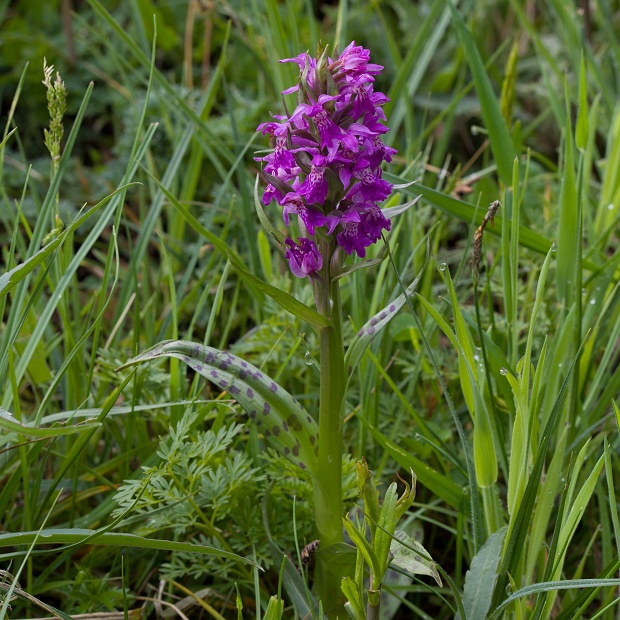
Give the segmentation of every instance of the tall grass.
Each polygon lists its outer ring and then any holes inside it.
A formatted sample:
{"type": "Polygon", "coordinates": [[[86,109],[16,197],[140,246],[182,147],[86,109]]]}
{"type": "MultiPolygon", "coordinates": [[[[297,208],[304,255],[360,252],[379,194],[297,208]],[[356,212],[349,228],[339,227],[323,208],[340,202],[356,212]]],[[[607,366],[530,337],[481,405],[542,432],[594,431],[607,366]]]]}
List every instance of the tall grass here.
{"type": "MultiPolygon", "coordinates": [[[[292,67],[276,61],[315,48],[318,41],[363,44],[385,68],[381,89],[389,93],[387,140],[400,151],[384,178],[405,185],[385,206],[422,198],[397,218],[386,240],[391,258],[342,279],[346,342],[420,274],[414,294],[363,354],[349,382],[345,407],[343,500],[358,518],[354,460],[365,457],[382,496],[397,473],[418,476],[417,498],[399,527],[426,548],[444,580],[388,571],[383,584],[382,618],[469,618],[619,618],[620,531],[617,496],[620,413],[618,242],[620,199],[618,2],[525,4],[515,2],[339,3],[335,6],[301,0],[216,4],[102,3],[90,0],[70,15],[53,2],[38,15],[25,1],[1,7],[4,75],[1,94],[5,128],[0,146],[2,270],[0,274],[0,618],[123,611],[126,616],[206,613],[209,617],[320,617],[310,569],[298,566],[303,548],[314,540],[312,479],[282,457],[234,399],[176,360],[117,370],[131,358],[164,339],[184,339],[231,351],[279,382],[313,415],[317,413],[319,342],[307,321],[282,309],[259,279],[309,304],[310,291],[290,274],[254,212],[255,154],[268,148],[254,128],[282,107],[280,92],[296,80],[292,67]],[[43,54],[69,87],[61,157],[53,166],[42,141],[46,118],[43,54]],[[484,222],[478,275],[471,269],[475,232],[484,222]],[[42,42],[27,23],[50,29],[50,43],[42,42]],[[70,39],[79,57],[76,64],[60,52],[70,39]],[[501,204],[493,219],[484,217],[494,200],[501,204]]],[[[355,549],[345,544],[327,560],[355,570],[355,549]]],[[[281,216],[271,206],[264,214],[279,229],[281,216]]],[[[368,257],[381,258],[386,250],[377,246],[368,257]]]]}

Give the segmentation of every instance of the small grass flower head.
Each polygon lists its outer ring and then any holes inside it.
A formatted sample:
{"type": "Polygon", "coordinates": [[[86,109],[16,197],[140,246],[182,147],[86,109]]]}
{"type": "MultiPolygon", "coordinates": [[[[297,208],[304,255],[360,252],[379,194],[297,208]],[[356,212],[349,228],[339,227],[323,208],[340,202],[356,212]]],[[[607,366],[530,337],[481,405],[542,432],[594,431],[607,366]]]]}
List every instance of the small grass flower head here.
{"type": "Polygon", "coordinates": [[[389,99],[383,94],[374,90],[374,78],[383,68],[370,62],[370,52],[352,42],[336,59],[330,58],[326,47],[315,59],[307,53],[280,61],[297,63],[300,70],[299,82],[282,95],[297,93],[297,108],[285,116],[273,116],[274,120],[260,125],[257,130],[271,137],[274,151],[258,160],[264,163],[263,172],[268,184],[261,199],[266,206],[274,199],[283,207],[284,222],[288,227],[292,215],[296,215],[303,235],[296,241],[286,239],[286,256],[293,274],[299,277],[312,276],[331,261],[332,256],[340,247],[347,253],[365,257],[366,248],[381,238],[382,230],[390,230],[390,223],[377,205],[390,194],[393,186],[382,178],[381,166],[384,161],[389,162],[396,151],[383,143],[381,136],[388,131],[382,107],[389,99]]]}

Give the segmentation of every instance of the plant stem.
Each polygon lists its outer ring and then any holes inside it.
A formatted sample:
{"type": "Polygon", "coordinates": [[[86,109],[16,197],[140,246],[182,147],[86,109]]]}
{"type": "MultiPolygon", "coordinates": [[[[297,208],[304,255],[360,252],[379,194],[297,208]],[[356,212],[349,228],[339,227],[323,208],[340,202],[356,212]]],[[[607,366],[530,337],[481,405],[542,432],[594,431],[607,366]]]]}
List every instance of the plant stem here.
{"type": "MultiPolygon", "coordinates": [[[[332,321],[333,327],[323,328],[320,333],[320,395],[319,418],[318,463],[315,485],[315,520],[322,549],[343,540],[342,527],[342,479],[343,407],[346,378],[344,364],[344,348],[342,334],[342,313],[339,288],[339,282],[331,280],[328,263],[322,270],[322,281],[317,283],[315,291],[317,309],[332,321]]],[[[341,573],[326,561],[317,562],[317,586],[321,601],[329,607],[334,603],[338,604],[344,598],[340,589],[341,573]]]]}
{"type": "Polygon", "coordinates": [[[321,542],[323,546],[342,541],[342,501],[341,482],[342,460],[342,409],[345,383],[344,360],[344,352],[341,327],[341,312],[338,282],[331,284],[330,306],[332,311],[328,315],[335,326],[322,329],[320,335],[320,396],[317,489],[315,516],[321,542]]]}

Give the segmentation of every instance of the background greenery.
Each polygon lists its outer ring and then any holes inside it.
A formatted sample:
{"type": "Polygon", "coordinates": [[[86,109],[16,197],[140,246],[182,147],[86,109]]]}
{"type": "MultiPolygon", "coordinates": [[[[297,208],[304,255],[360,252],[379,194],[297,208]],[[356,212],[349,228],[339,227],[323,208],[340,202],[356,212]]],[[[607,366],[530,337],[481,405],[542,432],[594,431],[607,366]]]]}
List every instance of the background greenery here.
{"type": "MultiPolygon", "coordinates": [[[[345,434],[348,453],[344,490],[352,508],[355,498],[354,459],[364,456],[383,488],[413,467],[419,479],[416,502],[402,524],[453,580],[471,618],[483,618],[521,587],[564,579],[603,579],[618,576],[620,535],[616,497],[619,440],[613,404],[620,388],[617,224],[620,210],[620,5],[614,0],[596,2],[462,1],[453,13],[445,0],[332,3],[290,0],[170,2],[1,1],[0,98],[4,133],[1,157],[0,390],[0,588],[12,591],[15,617],[40,616],[42,603],[71,614],[119,610],[133,615],[173,616],[175,604],[189,616],[233,617],[242,603],[244,617],[258,616],[278,589],[281,550],[293,557],[313,538],[311,483],[267,445],[228,393],[221,393],[175,361],[115,370],[135,354],[166,338],[185,338],[232,351],[276,379],[313,412],[318,391],[317,341],[310,328],[239,278],[226,253],[237,253],[249,271],[311,304],[307,283],[294,279],[258,224],[253,201],[257,154],[269,147],[254,128],[282,109],[280,91],[295,82],[295,68],[276,61],[316,47],[316,43],[356,42],[371,49],[372,60],[385,66],[376,88],[387,93],[388,140],[399,152],[385,175],[390,180],[419,182],[389,199],[390,206],[423,194],[416,206],[397,219],[388,238],[399,274],[407,284],[421,270],[429,237],[430,258],[413,302],[423,330],[404,309],[369,348],[348,391],[345,434]],[[52,166],[42,131],[49,126],[42,58],[58,70],[68,90],[62,158],[52,166]],[[476,556],[500,568],[484,604],[467,591],[464,575],[476,556]],[[494,199],[503,206],[484,234],[478,281],[471,270],[474,231],[494,199]],[[266,572],[228,556],[209,553],[208,546],[256,560],[266,572]],[[452,414],[439,384],[434,358],[455,405],[452,414]],[[478,485],[470,486],[466,452],[472,452],[478,485]],[[482,555],[478,551],[492,532],[501,532],[482,555]],[[84,203],[99,208],[75,222],[84,203]],[[472,513],[470,497],[480,492],[480,508],[472,513]]],[[[496,617],[618,618],[617,588],[586,582],[574,589],[535,588],[498,610],[496,617]]],[[[393,573],[385,584],[384,617],[453,618],[456,608],[454,591],[431,580],[393,573]]],[[[347,339],[400,292],[395,273],[387,261],[343,280],[347,339]]],[[[293,598],[285,591],[286,617],[294,617],[293,598]]]]}

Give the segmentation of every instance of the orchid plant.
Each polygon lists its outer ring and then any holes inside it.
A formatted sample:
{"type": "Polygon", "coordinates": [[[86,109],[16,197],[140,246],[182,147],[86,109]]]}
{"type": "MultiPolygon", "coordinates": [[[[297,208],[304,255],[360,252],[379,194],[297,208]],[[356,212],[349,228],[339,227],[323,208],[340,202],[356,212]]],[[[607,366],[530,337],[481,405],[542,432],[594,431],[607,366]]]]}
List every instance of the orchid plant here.
{"type": "MultiPolygon", "coordinates": [[[[296,63],[300,71],[298,83],[281,94],[297,94],[297,104],[293,112],[277,116],[259,126],[258,131],[271,137],[273,150],[261,158],[266,185],[262,197],[254,196],[260,222],[282,248],[293,276],[309,279],[313,289],[316,311],[249,273],[235,257],[230,258],[241,276],[317,329],[320,341],[320,387],[318,421],[283,388],[252,365],[232,354],[194,343],[168,340],[136,357],[131,364],[164,356],[177,357],[236,399],[268,443],[313,476],[315,493],[315,522],[321,551],[343,541],[342,466],[343,410],[347,383],[368,344],[406,302],[404,293],[361,327],[345,353],[342,331],[342,311],[339,286],[341,278],[356,269],[377,261],[367,261],[344,267],[347,256],[354,254],[363,259],[369,246],[377,242],[390,227],[390,219],[416,202],[383,210],[379,205],[395,188],[382,178],[381,165],[391,160],[396,151],[384,144],[381,138],[388,130],[382,107],[389,99],[374,89],[374,80],[383,68],[370,62],[370,52],[352,42],[335,58],[330,57],[327,47],[318,50],[316,59],[307,53],[280,61],[296,63]],[[284,225],[292,227],[291,216],[296,215],[300,237],[287,237],[271,223],[264,209],[275,200],[281,206],[284,225]]],[[[326,559],[329,554],[318,554],[316,582],[320,598],[326,606],[341,600],[340,577],[326,559]]],[[[417,283],[417,279],[405,293],[410,295],[417,283]]]]}

